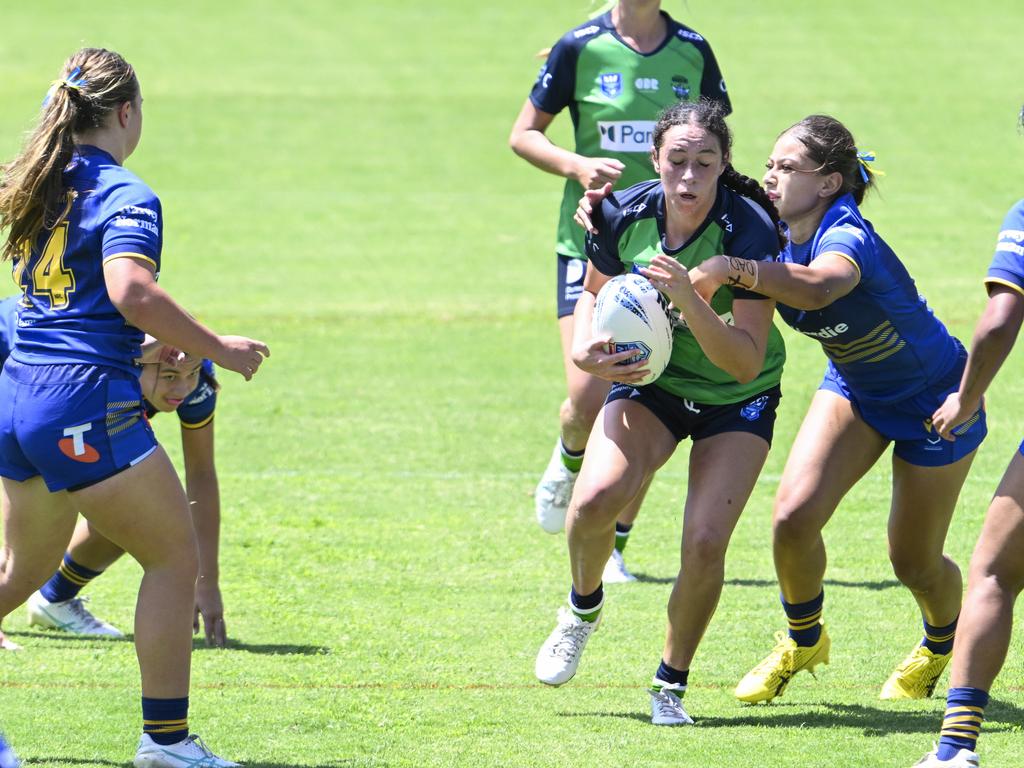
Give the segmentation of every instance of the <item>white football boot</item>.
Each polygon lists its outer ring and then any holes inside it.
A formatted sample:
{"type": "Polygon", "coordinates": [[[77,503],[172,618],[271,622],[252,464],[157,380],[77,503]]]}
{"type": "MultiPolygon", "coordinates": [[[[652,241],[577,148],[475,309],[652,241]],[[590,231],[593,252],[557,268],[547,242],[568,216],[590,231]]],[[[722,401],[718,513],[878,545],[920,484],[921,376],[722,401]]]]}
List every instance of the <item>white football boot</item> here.
{"type": "Polygon", "coordinates": [[[575,674],[587,641],[597,628],[600,621],[600,614],[594,622],[588,622],[581,619],[566,606],[562,606],[558,613],[558,623],[538,652],[535,664],[535,675],[540,682],[554,686],[562,685],[570,680],[575,674]]]}
{"type": "Polygon", "coordinates": [[[636,577],[629,572],[626,566],[621,552],[617,550],[613,550],[612,554],[606,564],[603,571],[602,580],[604,584],[625,583],[636,581],[636,577]]]}
{"type": "Polygon", "coordinates": [[[181,741],[168,745],[156,744],[148,734],[143,734],[139,742],[136,755],[133,762],[134,768],[238,768],[241,764],[218,757],[194,734],[181,741]]]}
{"type": "Polygon", "coordinates": [[[566,514],[575,481],[578,474],[569,470],[562,461],[560,441],[555,448],[546,470],[536,488],[534,496],[536,519],[544,531],[553,534],[559,533],[564,527],[566,514]]]}
{"type": "Polygon", "coordinates": [[[38,591],[31,595],[26,604],[28,613],[29,624],[85,636],[120,638],[124,637],[123,633],[112,625],[93,616],[84,605],[85,598],[77,597],[61,602],[51,603],[38,591]]]}
{"type": "Polygon", "coordinates": [[[960,749],[950,760],[944,761],[937,760],[937,747],[927,754],[918,762],[914,764],[914,768],[978,768],[980,762],[979,755],[967,749],[960,749]]]}
{"type": "Polygon", "coordinates": [[[692,725],[694,721],[682,706],[682,696],[687,686],[663,686],[660,691],[648,690],[651,700],[652,717],[651,721],[653,725],[670,726],[692,725]]]}

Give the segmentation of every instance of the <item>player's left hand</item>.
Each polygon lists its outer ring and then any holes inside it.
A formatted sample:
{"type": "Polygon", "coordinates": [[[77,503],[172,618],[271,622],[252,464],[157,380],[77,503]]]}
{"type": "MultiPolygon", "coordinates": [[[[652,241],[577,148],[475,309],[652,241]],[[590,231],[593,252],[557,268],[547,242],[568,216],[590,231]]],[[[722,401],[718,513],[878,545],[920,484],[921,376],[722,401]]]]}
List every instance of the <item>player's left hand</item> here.
{"type": "Polygon", "coordinates": [[[171,365],[176,365],[187,355],[181,351],[163,343],[147,333],[141,347],[141,356],[135,360],[139,364],[152,364],[159,363],[171,365]]]}
{"type": "Polygon", "coordinates": [[[201,616],[207,646],[222,648],[226,646],[227,640],[222,598],[218,583],[201,578],[196,587],[196,595],[193,624],[194,633],[198,633],[200,629],[200,618],[201,616]]]}
{"type": "Polygon", "coordinates": [[[696,297],[695,292],[688,269],[675,259],[663,254],[654,256],[649,267],[645,268],[640,268],[639,272],[651,282],[656,288],[668,297],[674,306],[681,309],[696,297]]]}
{"type": "Polygon", "coordinates": [[[955,441],[956,437],[952,434],[952,430],[969,420],[978,410],[981,404],[975,403],[964,403],[961,398],[960,391],[949,394],[944,402],[933,414],[931,419],[933,428],[939,436],[950,441],[955,441]]]}

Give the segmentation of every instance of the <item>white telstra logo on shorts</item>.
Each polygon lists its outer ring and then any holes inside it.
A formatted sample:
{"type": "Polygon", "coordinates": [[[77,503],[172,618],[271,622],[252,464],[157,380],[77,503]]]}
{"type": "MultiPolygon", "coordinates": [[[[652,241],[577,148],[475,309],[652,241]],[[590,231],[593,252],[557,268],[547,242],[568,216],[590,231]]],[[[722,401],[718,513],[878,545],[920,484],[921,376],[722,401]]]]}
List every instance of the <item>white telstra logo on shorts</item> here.
{"type": "Polygon", "coordinates": [[[85,454],[85,448],[84,433],[91,430],[91,423],[65,428],[63,432],[65,437],[71,437],[73,442],[73,451],[76,456],[81,456],[85,454]]]}

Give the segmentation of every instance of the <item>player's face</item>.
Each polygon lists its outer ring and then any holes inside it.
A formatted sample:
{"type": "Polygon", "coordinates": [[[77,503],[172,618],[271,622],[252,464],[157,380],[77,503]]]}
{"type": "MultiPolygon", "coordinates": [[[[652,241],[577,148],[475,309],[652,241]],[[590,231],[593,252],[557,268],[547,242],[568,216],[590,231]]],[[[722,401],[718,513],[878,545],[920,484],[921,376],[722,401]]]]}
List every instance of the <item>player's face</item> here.
{"type": "Polygon", "coordinates": [[[812,211],[827,197],[833,193],[831,177],[837,174],[822,175],[818,170],[817,165],[808,157],[803,143],[787,134],[783,134],[777,141],[767,162],[763,182],[766,191],[775,204],[781,218],[786,221],[793,221],[812,211]]]}
{"type": "Polygon", "coordinates": [[[189,362],[180,367],[170,366],[162,363],[144,365],[140,380],[143,396],[159,411],[168,412],[176,410],[190,393],[198,386],[201,362],[189,362]]]}
{"type": "Polygon", "coordinates": [[[718,138],[697,125],[672,126],[664,135],[660,149],[653,158],[655,169],[659,174],[669,207],[679,213],[689,216],[698,215],[703,217],[714,203],[718,179],[724,170],[726,164],[718,138]]]}

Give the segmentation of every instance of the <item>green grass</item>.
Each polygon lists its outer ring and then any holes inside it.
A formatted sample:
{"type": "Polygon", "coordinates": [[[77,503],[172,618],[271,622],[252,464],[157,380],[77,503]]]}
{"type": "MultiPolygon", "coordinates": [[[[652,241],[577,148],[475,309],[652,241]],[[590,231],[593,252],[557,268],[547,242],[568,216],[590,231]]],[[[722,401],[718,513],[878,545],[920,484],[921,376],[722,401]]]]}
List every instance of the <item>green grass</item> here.
{"type": "MultiPolygon", "coordinates": [[[[732,542],[722,603],[694,663],[687,704],[700,726],[683,730],[651,728],[644,689],[657,664],[664,628],[664,606],[677,565],[686,446],[656,480],[626,555],[644,582],[610,590],[605,619],[573,684],[555,691],[534,682],[531,663],[568,585],[564,538],[544,536],[532,521],[530,492],[548,456],[563,388],[555,326],[553,240],[560,183],[513,157],[506,134],[537,72],[536,53],[585,16],[587,2],[378,2],[66,3],[6,3],[0,39],[0,157],[12,156],[62,58],[84,43],[121,50],[139,70],[147,103],[144,142],[129,164],[162,196],[167,223],[162,283],[213,328],[265,338],[274,354],[251,385],[225,373],[217,426],[224,510],[223,581],[232,649],[194,654],[192,725],[221,753],[256,766],[539,766],[586,765],[907,767],[935,740],[943,701],[884,704],[875,697],[888,672],[920,636],[910,593],[895,583],[886,557],[887,459],[847,497],[828,528],[827,617],[834,642],[832,663],[815,680],[801,675],[775,706],[738,707],[730,688],[768,649],[781,622],[770,552],[770,504],[789,445],[824,364],[816,344],[785,331],[790,353],[775,448],[732,542]]],[[[778,131],[812,111],[829,111],[847,122],[887,175],[865,211],[910,268],[937,313],[966,341],[985,302],[981,282],[1002,216],[1021,193],[1024,143],[1012,126],[1021,102],[1019,34],[1024,12],[1016,0],[829,3],[694,0],[665,7],[711,39],[731,90],[736,166],[756,177],[778,131]]],[[[130,761],[138,726],[138,675],[132,647],[28,632],[20,610],[4,623],[26,650],[0,658],[0,726],[30,765],[111,766],[130,761]]],[[[1012,357],[989,397],[991,432],[965,488],[947,550],[966,566],[989,496],[1024,430],[1017,405],[1024,395],[1020,355],[1012,357]]],[[[986,767],[1017,763],[1024,656],[1015,648],[993,694],[980,746],[986,767]]],[[[89,589],[98,615],[130,627],[139,568],[124,561],[89,589]]],[[[177,453],[175,420],[162,416],[157,431],[177,453]]],[[[551,134],[566,142],[568,117],[561,116],[551,134]]]]}

